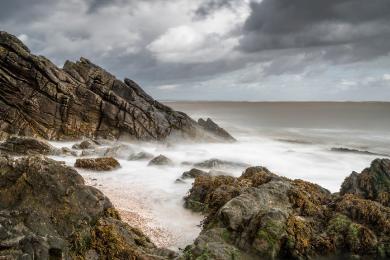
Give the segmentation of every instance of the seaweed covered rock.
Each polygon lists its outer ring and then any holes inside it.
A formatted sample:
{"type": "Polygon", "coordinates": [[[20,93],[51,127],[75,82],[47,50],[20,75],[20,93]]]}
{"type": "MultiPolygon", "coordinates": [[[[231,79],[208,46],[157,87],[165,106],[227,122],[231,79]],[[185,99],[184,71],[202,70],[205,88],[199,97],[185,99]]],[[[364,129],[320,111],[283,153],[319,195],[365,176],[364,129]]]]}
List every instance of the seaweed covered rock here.
{"type": "Polygon", "coordinates": [[[28,137],[13,136],[9,138],[4,142],[0,145],[0,152],[5,154],[16,155],[39,155],[37,154],[46,155],[54,155],[62,152],[58,149],[57,149],[48,143],[46,141],[28,137]]]}
{"type": "MultiPolygon", "coordinates": [[[[227,176],[198,176],[185,200],[185,207],[207,214],[203,224],[203,230],[193,244],[186,248],[182,259],[194,259],[206,256],[212,259],[306,259],[323,257],[338,258],[361,257],[365,258],[390,258],[390,208],[366,197],[359,196],[352,194],[332,194],[327,190],[318,185],[301,180],[292,180],[275,175],[263,167],[250,167],[238,178],[227,176]]],[[[376,171],[385,169],[386,162],[382,162],[374,161],[371,167],[376,171]]],[[[379,186],[386,190],[389,186],[379,186]]]]}
{"type": "Polygon", "coordinates": [[[390,159],[377,159],[372,162],[370,167],[365,169],[359,174],[354,172],[349,176],[345,179],[341,187],[340,193],[341,195],[349,193],[354,194],[363,198],[377,201],[388,207],[390,206],[390,159]]]}
{"type": "Polygon", "coordinates": [[[0,157],[0,259],[166,259],[174,257],[174,253],[168,250],[158,248],[144,235],[140,231],[129,226],[121,221],[118,214],[109,200],[99,190],[85,185],[82,177],[73,169],[53,160],[37,156],[18,159],[12,159],[8,157],[0,157]]]}
{"type": "Polygon", "coordinates": [[[81,168],[90,170],[101,171],[106,171],[113,170],[120,167],[120,163],[115,159],[111,157],[103,157],[101,158],[95,158],[81,159],[77,159],[74,166],[77,168],[81,168]]]}

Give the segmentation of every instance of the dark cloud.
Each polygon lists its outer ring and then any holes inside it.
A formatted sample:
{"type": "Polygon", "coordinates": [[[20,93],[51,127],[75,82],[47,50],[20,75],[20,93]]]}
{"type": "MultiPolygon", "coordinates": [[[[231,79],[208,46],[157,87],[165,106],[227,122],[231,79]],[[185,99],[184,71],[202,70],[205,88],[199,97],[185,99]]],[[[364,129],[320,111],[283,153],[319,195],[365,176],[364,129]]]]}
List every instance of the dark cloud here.
{"type": "Polygon", "coordinates": [[[208,0],[206,1],[201,3],[201,4],[195,11],[195,13],[196,17],[201,18],[207,16],[211,14],[215,11],[220,9],[221,8],[233,8],[235,0],[208,0]]]}
{"type": "Polygon", "coordinates": [[[255,52],[272,49],[300,48],[317,47],[348,44],[359,49],[365,59],[370,53],[375,56],[389,52],[390,44],[388,37],[390,33],[390,1],[386,0],[305,0],[264,0],[259,3],[254,2],[250,4],[251,12],[243,28],[243,37],[241,41],[241,49],[246,52],[255,52]],[[377,40],[382,43],[376,44],[372,42],[377,40]]]}
{"type": "MultiPolygon", "coordinates": [[[[128,77],[138,82],[153,95],[160,98],[169,98],[224,99],[277,99],[294,93],[294,97],[305,96],[310,89],[312,99],[326,97],[326,91],[339,82],[356,80],[364,71],[366,78],[373,74],[378,79],[388,72],[383,69],[390,67],[390,0],[267,0],[252,2],[248,0],[142,0],[0,0],[0,30],[5,30],[23,39],[34,53],[46,56],[60,67],[66,59],[76,60],[82,55],[121,78],[128,77]],[[361,71],[351,68],[346,76],[345,67],[355,63],[361,71]],[[163,85],[179,86],[172,88],[157,88],[163,85]],[[310,81],[304,75],[310,75],[310,81]],[[325,77],[323,71],[328,71],[325,77]]],[[[369,84],[383,84],[382,88],[377,89],[376,95],[385,89],[389,81],[376,81],[368,84],[357,84],[356,88],[368,88],[369,84]]],[[[345,95],[354,95],[357,100],[370,91],[353,89],[354,93],[346,91],[345,95]]]]}

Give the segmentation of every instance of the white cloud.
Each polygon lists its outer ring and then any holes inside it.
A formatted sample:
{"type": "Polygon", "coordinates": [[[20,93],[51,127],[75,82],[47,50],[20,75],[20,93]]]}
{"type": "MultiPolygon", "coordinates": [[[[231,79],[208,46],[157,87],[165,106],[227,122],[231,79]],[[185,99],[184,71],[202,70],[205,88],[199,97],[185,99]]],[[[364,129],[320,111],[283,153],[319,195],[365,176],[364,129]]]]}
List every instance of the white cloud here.
{"type": "Polygon", "coordinates": [[[160,61],[165,62],[196,63],[201,63],[212,62],[223,59],[228,59],[228,55],[235,54],[234,48],[238,46],[239,42],[238,36],[231,35],[231,32],[237,27],[242,25],[249,14],[249,9],[246,1],[242,1],[234,9],[226,8],[222,8],[204,19],[198,20],[191,20],[184,24],[170,28],[147,46],[147,49],[151,51],[160,61]]]}
{"type": "Polygon", "coordinates": [[[388,81],[390,81],[390,74],[384,74],[383,76],[383,80],[388,81]]]}

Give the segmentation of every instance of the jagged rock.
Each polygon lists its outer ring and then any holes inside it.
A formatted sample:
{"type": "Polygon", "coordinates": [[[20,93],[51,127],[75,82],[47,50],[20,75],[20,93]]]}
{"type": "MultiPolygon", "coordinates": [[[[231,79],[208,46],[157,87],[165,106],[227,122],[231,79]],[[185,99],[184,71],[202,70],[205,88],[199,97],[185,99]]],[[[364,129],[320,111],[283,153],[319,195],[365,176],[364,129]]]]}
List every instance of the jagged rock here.
{"type": "Polygon", "coordinates": [[[159,155],[151,160],[148,164],[148,166],[169,166],[173,165],[173,164],[172,160],[163,155],[159,155]]]}
{"type": "Polygon", "coordinates": [[[120,166],[119,162],[115,159],[111,157],[104,157],[102,158],[97,158],[81,159],[77,159],[74,166],[78,168],[80,168],[98,171],[108,171],[113,170],[120,167],[120,166]]]}
{"type": "Polygon", "coordinates": [[[377,159],[372,162],[370,167],[365,169],[359,174],[354,172],[349,176],[345,179],[341,187],[340,194],[343,195],[349,193],[354,194],[363,198],[377,201],[388,207],[390,206],[390,159],[377,159]]]}
{"type": "Polygon", "coordinates": [[[195,167],[206,168],[210,169],[215,168],[242,168],[249,167],[249,165],[244,163],[227,161],[222,160],[218,159],[210,159],[205,161],[197,163],[194,164],[195,167]]]}
{"type": "Polygon", "coordinates": [[[60,150],[54,147],[45,141],[44,140],[40,140],[33,138],[16,136],[12,136],[0,145],[0,151],[3,153],[13,155],[35,155],[39,154],[44,155],[54,155],[62,153],[60,150]]]}
{"type": "MultiPolygon", "coordinates": [[[[390,208],[375,201],[370,200],[364,195],[357,196],[352,194],[332,194],[321,186],[300,180],[292,180],[275,175],[263,167],[250,167],[238,178],[227,176],[202,176],[196,177],[193,186],[185,199],[185,206],[196,211],[201,211],[207,214],[202,231],[194,243],[185,249],[182,259],[193,259],[205,257],[212,259],[312,259],[324,257],[347,259],[351,257],[362,257],[362,259],[390,258],[390,208]]],[[[377,177],[371,176],[370,181],[378,180],[382,189],[388,189],[390,185],[376,175],[383,176],[388,162],[377,160],[372,163],[371,168],[363,171],[377,177]]]]}
{"type": "Polygon", "coordinates": [[[205,120],[200,118],[198,121],[198,124],[205,130],[215,135],[216,136],[228,141],[236,141],[236,139],[231,136],[226,130],[220,127],[213,121],[209,118],[208,118],[205,120]]]}
{"type": "Polygon", "coordinates": [[[129,161],[146,160],[152,159],[154,157],[153,154],[152,154],[145,152],[137,152],[139,153],[131,154],[128,158],[129,161]]]}
{"type": "Polygon", "coordinates": [[[146,259],[171,259],[175,257],[174,253],[165,249],[159,249],[144,235],[138,230],[129,226],[120,220],[118,213],[109,200],[99,190],[85,185],[82,177],[72,168],[55,161],[42,157],[36,157],[13,159],[5,157],[0,157],[0,259],[7,259],[146,259]]]}
{"type": "Polygon", "coordinates": [[[67,61],[61,70],[44,57],[31,54],[28,48],[17,38],[5,32],[0,32],[0,137],[3,138],[13,134],[23,135],[55,140],[76,139],[87,137],[117,138],[121,136],[129,136],[133,138],[145,140],[162,140],[174,132],[191,137],[195,136],[198,125],[184,113],[177,112],[153,99],[148,95],[135,83],[128,79],[123,82],[86,59],[82,58],[77,63],[67,61]]]}

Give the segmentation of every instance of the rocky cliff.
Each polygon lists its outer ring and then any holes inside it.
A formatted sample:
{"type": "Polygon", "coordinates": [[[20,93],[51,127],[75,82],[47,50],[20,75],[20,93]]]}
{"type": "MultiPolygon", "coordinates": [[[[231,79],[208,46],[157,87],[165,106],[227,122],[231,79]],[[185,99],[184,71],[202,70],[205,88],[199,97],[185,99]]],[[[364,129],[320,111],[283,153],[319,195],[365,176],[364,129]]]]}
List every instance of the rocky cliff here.
{"type": "Polygon", "coordinates": [[[0,32],[0,138],[4,138],[12,134],[40,137],[52,140],[64,140],[85,137],[119,138],[125,136],[141,140],[161,140],[174,133],[187,137],[193,137],[197,135],[201,127],[184,113],[175,111],[151,98],[133,80],[127,79],[122,82],[106,71],[84,58],[76,62],[67,61],[62,70],[44,57],[35,55],[16,37],[5,32],[0,32]]]}

